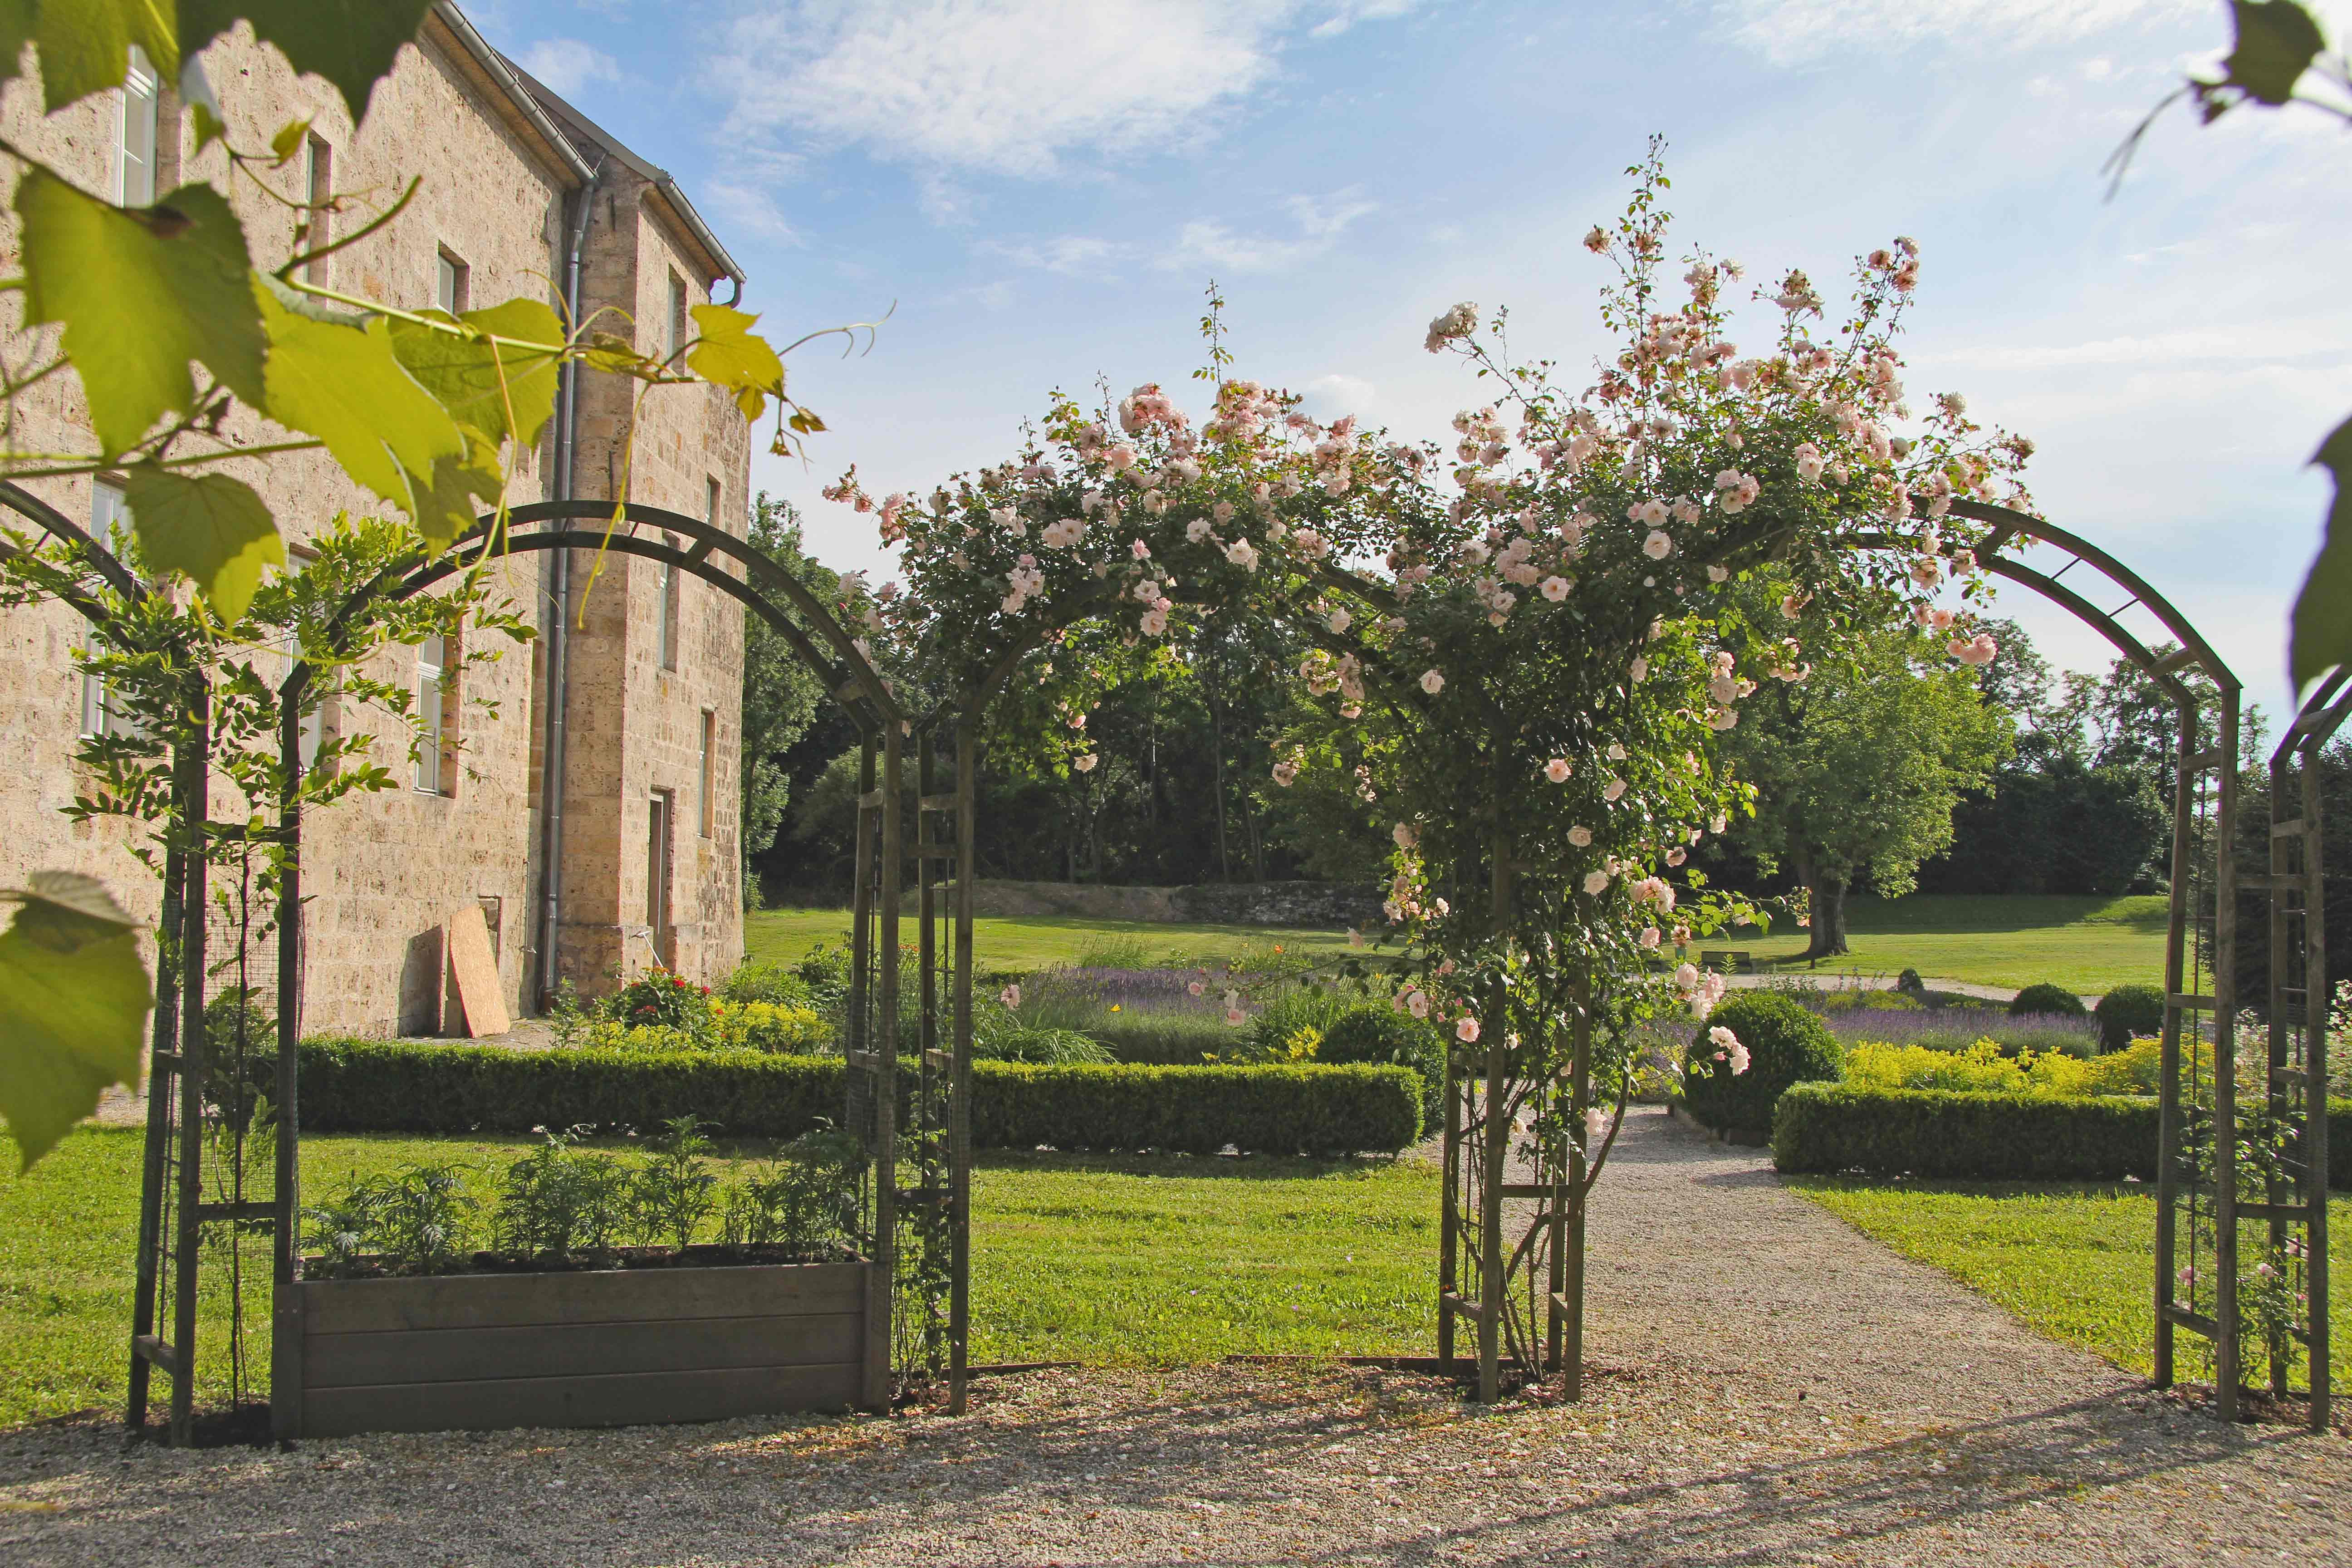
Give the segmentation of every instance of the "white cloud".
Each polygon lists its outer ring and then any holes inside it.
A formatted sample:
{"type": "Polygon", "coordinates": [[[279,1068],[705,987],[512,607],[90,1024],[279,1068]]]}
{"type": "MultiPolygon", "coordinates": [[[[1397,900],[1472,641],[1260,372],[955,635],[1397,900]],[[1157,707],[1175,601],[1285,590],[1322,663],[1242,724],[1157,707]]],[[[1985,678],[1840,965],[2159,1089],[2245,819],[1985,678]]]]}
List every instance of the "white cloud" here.
{"type": "Polygon", "coordinates": [[[803,0],[785,5],[738,0],[739,13],[711,68],[733,97],[729,130],[740,137],[802,136],[827,145],[856,145],[889,161],[1024,177],[1054,175],[1070,154],[1120,158],[1193,142],[1276,78],[1280,50],[1297,28],[1401,14],[1417,0],[803,0]]]}
{"type": "Polygon", "coordinates": [[[1063,274],[1094,272],[1128,255],[1129,247],[1092,236],[1066,235],[1045,240],[1018,244],[985,240],[975,248],[983,254],[1000,257],[1021,265],[1063,274]]]}
{"type": "Polygon", "coordinates": [[[1298,229],[1298,237],[1291,238],[1238,233],[1223,222],[1211,219],[1190,221],[1181,227],[1176,245],[1157,262],[1164,270],[1204,267],[1234,273],[1284,272],[1327,252],[1355,221],[1378,210],[1378,204],[1362,199],[1352,187],[1328,196],[1293,195],[1283,204],[1298,229]]]}
{"type": "Polygon", "coordinates": [[[1367,415],[1376,402],[1377,390],[1373,383],[1352,375],[1334,373],[1317,377],[1299,388],[1306,413],[1327,422],[1347,414],[1367,415]]]}
{"type": "Polygon", "coordinates": [[[2148,21],[2198,15],[2214,18],[2218,8],[2201,0],[1719,0],[1716,9],[1734,37],[1780,65],[1801,64],[1853,48],[1884,54],[1934,41],[1959,42],[1982,50],[2029,48],[2078,40],[2130,21],[2148,21]]]}
{"type": "Polygon", "coordinates": [[[517,58],[525,70],[561,96],[575,100],[591,82],[619,82],[622,75],[615,58],[579,39],[553,38],[534,42],[517,58]]]}

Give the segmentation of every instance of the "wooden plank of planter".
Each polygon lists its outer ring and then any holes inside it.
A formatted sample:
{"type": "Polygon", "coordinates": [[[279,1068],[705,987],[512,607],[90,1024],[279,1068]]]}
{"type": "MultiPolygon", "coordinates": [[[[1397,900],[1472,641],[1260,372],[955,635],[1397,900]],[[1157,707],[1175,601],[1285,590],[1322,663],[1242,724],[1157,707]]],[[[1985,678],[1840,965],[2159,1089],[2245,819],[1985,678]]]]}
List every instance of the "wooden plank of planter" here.
{"type": "Polygon", "coordinates": [[[338,1436],[367,1432],[608,1426],[707,1420],[791,1410],[846,1409],[858,1401],[862,1371],[856,1363],[393,1384],[305,1391],[304,1436],[338,1436]]]}
{"type": "Polygon", "coordinates": [[[414,1384],[846,1363],[860,1355],[863,1319],[854,1311],[803,1317],[764,1317],[311,1335],[306,1342],[301,1380],[309,1391],[399,1383],[414,1384]]]}
{"type": "Polygon", "coordinates": [[[676,1269],[660,1268],[301,1282],[305,1332],[310,1335],[415,1330],[441,1330],[725,1317],[799,1316],[858,1310],[868,1264],[847,1263],[796,1266],[751,1266],[676,1269]]]}

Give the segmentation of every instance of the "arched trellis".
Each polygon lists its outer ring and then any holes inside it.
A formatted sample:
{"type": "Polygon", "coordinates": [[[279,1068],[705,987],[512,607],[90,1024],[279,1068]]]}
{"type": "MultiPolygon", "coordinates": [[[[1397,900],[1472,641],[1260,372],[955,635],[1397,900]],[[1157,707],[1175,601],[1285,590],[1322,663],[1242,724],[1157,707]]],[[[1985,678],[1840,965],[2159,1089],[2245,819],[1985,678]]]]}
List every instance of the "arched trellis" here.
{"type": "MultiPolygon", "coordinates": [[[[2173,702],[2178,717],[2159,1104],[2158,1244],[2153,1294],[2158,1382],[2174,1381],[2176,1330],[2185,1328],[2211,1341],[2219,1414],[2235,1414],[2241,1360],[2239,1225],[2259,1219],[2279,1237],[2295,1227],[2313,1278],[2306,1324],[2295,1332],[2309,1347],[2315,1421],[2324,1421],[2327,1396],[2325,1207],[2326,1153],[2324,1113],[2297,1119],[2305,1194],[2298,1202],[2240,1203],[2237,1189],[2259,1157],[2240,1114],[2232,1037],[2237,871],[2232,854],[2242,684],[2192,624],[2144,578],[2098,546],[2042,519],[2011,509],[1958,499],[1948,510],[1990,529],[1976,555],[1988,573],[2035,592],[2098,632],[2173,702]],[[2134,608],[2145,608],[2178,646],[2161,652],[2124,623],[2134,608]],[[2046,572],[2003,551],[2040,544],[2066,557],[2046,572]],[[2193,670],[2210,683],[2210,700],[2186,676],[2193,670]]],[[[1477,1059],[1448,1052],[1438,1299],[1440,1361],[1454,1368],[1457,1317],[1474,1321],[1480,1395],[1495,1396],[1509,1337],[1502,1331],[1515,1279],[1545,1317],[1517,1342],[1540,1350],[1541,1368],[1559,1372],[1571,1396],[1580,1392],[1583,1336],[1583,1236],[1593,1169],[1570,1142],[1529,1173],[1510,1171],[1507,1130],[1485,1109],[1503,1100],[1504,1057],[1498,1038],[1477,1059]]],[[[2297,907],[2291,914],[2305,989],[2323,1003],[2290,1015],[2273,986],[2273,1065],[2284,1063],[2281,1020],[2292,1016],[2293,1057],[2314,1106],[2324,1100],[2325,957],[2315,933],[2322,875],[2316,852],[2316,793],[2305,768],[2303,838],[2274,829],[2273,844],[2313,846],[2294,866],[2297,907]]],[[[956,733],[958,843],[971,840],[973,750],[992,703],[1024,657],[1049,637],[1112,606],[1118,595],[1108,590],[1064,604],[923,722],[926,740],[952,715],[956,733]]],[[[953,1205],[956,1311],[949,1332],[959,1407],[964,1352],[967,1215],[960,1200],[953,1205]]],[[[2308,759],[2319,740],[2322,708],[2338,724],[2352,706],[2340,677],[2303,717],[2280,754],[2308,759]]],[[[968,1058],[970,894],[960,879],[951,941],[959,963],[959,1058],[968,1058]]],[[[1570,1093],[1580,1116],[1590,1098],[1590,1039],[1575,1039],[1570,1093]]],[[[1381,591],[1334,567],[1318,584],[1380,599],[1381,591]]],[[[959,1195],[967,1189],[970,1153],[961,1139],[952,1149],[950,1181],[959,1195]]],[[[1890,535],[1863,534],[1857,548],[1911,551],[1916,546],[1890,535]]],[[[1315,641],[1339,649],[1317,616],[1300,622],[1315,641]]],[[[2276,874],[2263,882],[2285,899],[2285,879],[2276,874]]],[[[1506,908],[1508,889],[1498,876],[1495,905],[1506,908]]],[[[2273,1376],[2284,1389],[2282,1356],[2273,1355],[2273,1376]]],[[[926,986],[935,949],[925,938],[926,986]]],[[[2273,942],[2274,975],[2284,947],[2273,942]]]]}
{"type": "MultiPolygon", "coordinates": [[[[862,736],[847,1117],[870,1149],[866,1208],[869,1246],[900,1284],[871,1310],[903,1378],[946,1373],[953,1409],[964,1405],[969,1333],[971,875],[977,753],[990,703],[1028,648],[1020,647],[921,719],[910,718],[845,627],[780,565],[721,529],[660,509],[578,501],[536,504],[486,521],[441,557],[407,563],[353,600],[425,592],[479,552],[604,549],[662,563],[710,583],[772,625],[852,714],[862,736]],[[903,1138],[897,1125],[901,893],[908,859],[900,808],[906,742],[917,744],[919,1011],[914,1121],[903,1138]],[[953,792],[936,789],[947,752],[953,753],[953,792]],[[642,525],[677,537],[677,545],[624,531],[642,525]],[[912,1156],[915,1181],[898,1184],[902,1148],[912,1156]]],[[[2273,1246],[2297,1231],[2309,1284],[2307,1321],[2289,1332],[2309,1350],[2314,1421],[2326,1419],[2326,1116],[2301,1117],[2299,1157],[2282,1189],[2274,1162],[2259,1166],[2273,1190],[2259,1204],[2241,1198],[2252,1140],[2240,1116],[2233,1046],[2236,869],[2232,859],[2240,683],[2190,625],[2144,580],[2093,544],[2029,514],[1959,500],[1951,509],[1994,530],[1979,552],[1987,571],[2037,592],[2095,628],[2174,701],[2179,715],[2160,1113],[2156,1321],[2158,1381],[2173,1380],[2177,1327],[2213,1342],[2219,1413],[2233,1414],[2239,1378],[2240,1227],[2269,1226],[2273,1246]],[[2180,645],[2161,655],[2120,622],[2143,605],[2180,645]],[[2069,559],[2047,574],[1998,552],[2018,540],[2055,548],[2069,559]],[[2194,668],[2213,685],[2212,724],[2185,672],[2194,668]],[[2099,582],[2129,597],[2110,610],[2090,598],[2099,582]]],[[[206,1205],[199,1179],[204,1038],[203,857],[176,853],[164,879],[163,929],[179,933],[180,986],[157,1007],[132,1373],[131,1416],[143,1419],[150,1365],[173,1376],[173,1433],[185,1438],[193,1388],[195,1268],[204,1220],[270,1223],[279,1282],[294,1277],[298,1197],[299,942],[279,942],[278,1150],[276,1191],[268,1204],[206,1205]],[[172,1339],[159,1334],[157,1282],[173,1279],[172,1339]]],[[[1489,1050],[1483,1083],[1460,1056],[1449,1061],[1439,1344],[1450,1366],[1456,1314],[1477,1322],[1480,1392],[1496,1391],[1504,1340],[1497,1331],[1513,1276],[1548,1274],[1545,1356],[1575,1390],[1582,1357],[1582,1228],[1591,1173],[1572,1148],[1533,1183],[1510,1184],[1506,1142],[1482,1108],[1498,1100],[1499,1052],[1489,1050]]],[[[2258,884],[2273,900],[2273,987],[2269,1115],[2255,1134],[2275,1134],[2282,1107],[2324,1104],[2326,992],[2314,757],[2352,707],[2341,675],[2315,693],[2273,761],[2273,869],[2258,884]],[[2299,777],[2300,814],[2284,818],[2288,775],[2299,777]]],[[[0,501],[81,553],[126,598],[145,592],[121,563],[59,513],[13,486],[0,486],[0,501]]],[[[299,809],[289,795],[272,831],[289,849],[280,930],[299,926],[299,809]]],[[[295,776],[306,668],[298,664],[282,688],[281,765],[295,776]]],[[[202,744],[174,767],[194,822],[205,822],[202,744]]],[[[1037,630],[1038,639],[1107,607],[1088,600],[1037,630]]],[[[104,616],[96,601],[68,600],[87,618],[104,616]]],[[[1900,548],[1897,540],[1864,536],[1861,548],[1900,548]]]]}
{"type": "MultiPolygon", "coordinates": [[[[900,1266],[900,1161],[908,1145],[935,1163],[944,1156],[944,1097],[923,1093],[912,1139],[898,1128],[900,1007],[897,951],[901,900],[899,778],[911,724],[854,635],[787,569],[745,541],[700,520],[648,506],[579,500],[531,504],[484,521],[437,554],[417,550],[354,594],[326,632],[331,644],[383,603],[426,592],[484,558],[573,549],[639,556],[699,578],[762,618],[853,717],[866,760],[858,815],[860,881],[854,928],[845,1125],[860,1134],[867,1152],[860,1220],[868,1258],[902,1287],[869,1299],[867,1333],[889,1344],[904,1321],[940,1319],[931,1347],[943,1347],[947,1226],[938,1222],[918,1236],[927,1250],[900,1266]]],[[[143,1426],[153,1369],[172,1379],[169,1429],[175,1444],[193,1436],[198,1274],[207,1224],[271,1232],[275,1287],[272,1424],[282,1435],[299,1430],[299,1332],[286,1286],[299,1275],[301,830],[302,718],[311,667],[298,657],[278,689],[280,792],[269,826],[250,833],[279,847],[275,1166],[270,1197],[222,1203],[206,1191],[204,1089],[207,1068],[205,845],[208,837],[247,828],[207,820],[207,671],[192,671],[186,742],[173,750],[174,795],[193,833],[167,855],[161,921],[166,973],[154,1016],[127,1419],[143,1426]]],[[[16,486],[0,482],[0,502],[79,554],[115,594],[138,604],[152,591],[117,556],[50,506],[16,486]]],[[[863,1391],[868,1406],[887,1405],[894,1383],[927,1370],[901,1346],[882,1376],[863,1391]]],[[[108,622],[107,605],[90,595],[67,594],[64,601],[94,626],[108,622]]],[[[938,997],[925,991],[921,1031],[927,1048],[938,1039],[938,997]]],[[[944,1183],[923,1181],[910,1190],[919,1202],[944,1183]]],[[[956,1014],[968,1058],[969,1005],[956,1014]]]]}

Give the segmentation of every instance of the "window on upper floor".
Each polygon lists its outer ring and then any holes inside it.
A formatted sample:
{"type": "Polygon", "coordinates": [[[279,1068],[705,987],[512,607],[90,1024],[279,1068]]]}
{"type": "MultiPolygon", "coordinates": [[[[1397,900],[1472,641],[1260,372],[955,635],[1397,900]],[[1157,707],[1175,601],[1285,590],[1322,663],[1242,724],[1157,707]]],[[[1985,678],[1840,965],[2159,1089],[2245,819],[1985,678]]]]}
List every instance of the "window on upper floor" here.
{"type": "MultiPolygon", "coordinates": [[[[303,247],[314,251],[331,242],[333,232],[333,215],[329,206],[332,197],[333,159],[331,145],[314,133],[305,139],[304,158],[305,199],[309,205],[307,219],[309,227],[303,247]]],[[[328,282],[332,258],[322,257],[309,263],[304,271],[307,280],[323,287],[328,282]]]]}
{"type": "Polygon", "coordinates": [[[435,302],[436,308],[454,317],[461,314],[470,308],[470,267],[444,246],[436,256],[435,302]]]}
{"type": "Polygon", "coordinates": [[[114,195],[119,205],[145,206],[152,205],[156,193],[156,159],[160,80],[153,68],[141,49],[132,45],[121,95],[114,195]]]}
{"type": "MultiPolygon", "coordinates": [[[[89,528],[91,541],[120,557],[131,534],[131,515],[123,489],[117,485],[100,479],[94,482],[89,528]]],[[[80,732],[85,736],[138,734],[135,722],[110,708],[108,683],[97,674],[85,673],[82,679],[80,732]]]]}
{"type": "Polygon", "coordinates": [[[709,478],[707,481],[706,509],[704,521],[714,528],[718,526],[722,492],[720,481],[715,478],[709,478]]]}
{"type": "Polygon", "coordinates": [[[688,286],[683,277],[672,270],[668,281],[669,290],[667,324],[667,356],[675,356],[685,347],[689,336],[688,295],[688,286]]]}
{"type": "Polygon", "coordinates": [[[448,666],[452,649],[447,639],[437,636],[425,638],[417,648],[415,695],[415,713],[417,743],[414,784],[419,793],[440,795],[450,794],[449,742],[452,737],[455,699],[448,666]]]}
{"type": "MultiPolygon", "coordinates": [[[[664,561],[657,563],[656,582],[659,595],[657,644],[660,667],[666,670],[676,670],[677,667],[680,584],[679,574],[673,563],[664,561]]],[[[675,535],[665,532],[660,536],[664,547],[677,549],[679,542],[675,535]]]]}
{"type": "Polygon", "coordinates": [[[709,837],[713,834],[715,811],[714,789],[717,717],[715,710],[705,708],[701,713],[698,783],[698,828],[700,837],[709,837]]]}

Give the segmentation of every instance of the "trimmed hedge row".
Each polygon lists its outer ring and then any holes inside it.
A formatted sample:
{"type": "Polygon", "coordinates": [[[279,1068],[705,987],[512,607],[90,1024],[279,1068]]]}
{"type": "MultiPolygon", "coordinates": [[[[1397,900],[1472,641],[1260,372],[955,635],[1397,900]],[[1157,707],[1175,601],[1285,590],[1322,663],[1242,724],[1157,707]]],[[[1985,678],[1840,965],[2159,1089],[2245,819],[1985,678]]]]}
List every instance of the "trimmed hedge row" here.
{"type": "MultiPolygon", "coordinates": [[[[748,1052],[529,1051],[461,1045],[421,1046],[363,1039],[314,1038],[301,1043],[301,1125],[309,1131],[518,1132],[582,1124],[646,1128],[689,1112],[715,1124],[724,1135],[789,1138],[843,1114],[845,1066],[842,1059],[748,1052]]],[[[1412,1069],[1393,1067],[1054,1066],[979,1060],[973,1064],[972,1135],[975,1146],[1098,1151],[1154,1149],[1211,1153],[1230,1144],[1244,1152],[1276,1153],[1396,1152],[1420,1135],[1422,1081],[1412,1069]]],[[[907,1063],[900,1082],[911,1094],[914,1068],[907,1063]]]]}
{"type": "MultiPolygon", "coordinates": [[[[2158,1103],[2152,1097],[2111,1096],[2069,1099],[1922,1090],[1874,1089],[1828,1083],[1800,1083],[1784,1091],[1776,1109],[1771,1142],[1776,1168],[1785,1173],[1845,1171],[1942,1178],[2054,1181],[2153,1180],[2157,1174],[2158,1103]]],[[[2352,1188],[2352,1100],[2334,1100],[2328,1107],[2332,1186],[2352,1188]]]]}

